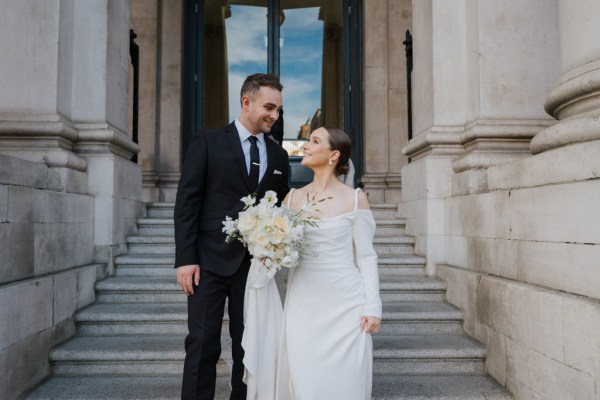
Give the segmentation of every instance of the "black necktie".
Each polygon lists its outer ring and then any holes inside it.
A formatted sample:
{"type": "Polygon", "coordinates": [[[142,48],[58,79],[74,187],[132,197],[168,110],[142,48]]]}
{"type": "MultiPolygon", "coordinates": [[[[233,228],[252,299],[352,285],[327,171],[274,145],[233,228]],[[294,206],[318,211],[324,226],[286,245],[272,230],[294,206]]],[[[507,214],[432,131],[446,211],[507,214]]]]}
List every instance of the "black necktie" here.
{"type": "Polygon", "coordinates": [[[251,190],[256,190],[259,180],[260,158],[259,154],[259,150],[257,144],[258,139],[254,136],[250,136],[249,139],[251,143],[250,150],[250,163],[249,178],[251,190]]]}

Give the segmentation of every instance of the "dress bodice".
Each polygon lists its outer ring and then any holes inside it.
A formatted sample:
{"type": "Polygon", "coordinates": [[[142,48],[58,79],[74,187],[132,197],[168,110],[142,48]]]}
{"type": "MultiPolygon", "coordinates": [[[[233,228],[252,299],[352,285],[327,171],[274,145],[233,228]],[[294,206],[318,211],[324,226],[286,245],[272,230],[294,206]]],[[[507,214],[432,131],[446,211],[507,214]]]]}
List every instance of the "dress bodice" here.
{"type": "Polygon", "coordinates": [[[322,219],[317,222],[318,227],[307,227],[306,232],[306,236],[311,245],[311,251],[302,253],[300,260],[300,264],[307,263],[343,263],[354,262],[353,249],[353,236],[352,234],[354,221],[358,212],[366,212],[369,210],[355,210],[336,216],[322,219]]]}

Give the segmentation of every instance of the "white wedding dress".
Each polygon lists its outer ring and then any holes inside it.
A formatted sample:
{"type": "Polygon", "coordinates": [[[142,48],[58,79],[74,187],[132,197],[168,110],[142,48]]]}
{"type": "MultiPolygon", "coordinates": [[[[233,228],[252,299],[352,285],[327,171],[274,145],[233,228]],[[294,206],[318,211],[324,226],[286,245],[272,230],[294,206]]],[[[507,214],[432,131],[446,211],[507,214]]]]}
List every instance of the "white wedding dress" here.
{"type": "MultiPolygon", "coordinates": [[[[372,340],[370,334],[361,331],[359,326],[362,316],[382,317],[376,254],[373,247],[375,224],[371,211],[358,209],[358,195],[360,188],[355,191],[355,210],[337,216],[321,219],[317,228],[308,228],[306,232],[310,241],[315,244],[313,255],[302,255],[299,265],[290,272],[283,316],[277,369],[276,400],[358,400],[371,399],[372,373],[372,340]]],[[[294,191],[289,194],[290,201],[294,191]]]]}

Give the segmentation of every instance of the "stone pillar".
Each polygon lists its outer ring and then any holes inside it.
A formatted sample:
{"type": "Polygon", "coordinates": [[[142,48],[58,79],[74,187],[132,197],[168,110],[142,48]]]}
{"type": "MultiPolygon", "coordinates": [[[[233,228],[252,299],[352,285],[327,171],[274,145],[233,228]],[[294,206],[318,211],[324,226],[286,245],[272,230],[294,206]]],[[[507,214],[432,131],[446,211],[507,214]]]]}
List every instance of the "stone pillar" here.
{"type": "Polygon", "coordinates": [[[433,273],[435,264],[445,261],[443,233],[445,221],[444,199],[454,195],[464,195],[488,191],[488,167],[530,156],[529,143],[534,134],[553,123],[539,106],[557,75],[554,65],[558,57],[556,24],[557,20],[556,3],[543,0],[528,1],[526,5],[511,0],[506,2],[483,1],[413,1],[413,50],[414,58],[413,81],[413,125],[416,136],[403,151],[412,161],[403,171],[403,213],[408,219],[407,232],[417,236],[417,251],[428,258],[428,272],[433,273]]]}
{"type": "Polygon", "coordinates": [[[69,15],[72,11],[68,1],[63,7],[59,0],[40,3],[29,1],[10,1],[0,20],[0,54],[0,88],[0,154],[8,155],[35,162],[42,162],[49,167],[49,189],[81,193],[86,191],[85,177],[86,161],[73,152],[73,145],[79,135],[71,122],[72,102],[70,75],[73,69],[72,36],[73,22],[69,15]]]}
{"type": "Polygon", "coordinates": [[[537,134],[531,144],[531,151],[535,154],[577,143],[600,140],[600,48],[597,41],[600,36],[600,24],[597,23],[600,16],[600,8],[598,2],[594,0],[560,0],[559,5],[560,47],[560,79],[557,86],[546,99],[545,106],[546,111],[558,120],[556,124],[537,134]]]}
{"type": "Polygon", "coordinates": [[[407,220],[407,233],[416,237],[416,253],[427,257],[427,270],[430,275],[434,273],[436,264],[444,260],[444,198],[451,195],[452,160],[463,151],[460,139],[466,123],[466,94],[465,89],[466,75],[466,29],[465,25],[466,1],[447,1],[415,0],[413,4],[413,124],[414,138],[402,151],[412,161],[402,169],[402,214],[407,220]]]}
{"type": "Polygon", "coordinates": [[[556,65],[558,54],[557,5],[555,1],[535,0],[524,3],[514,0],[500,2],[486,1],[465,3],[465,12],[463,24],[466,28],[466,49],[464,64],[466,69],[465,92],[467,104],[465,117],[466,121],[460,140],[466,151],[451,163],[455,172],[453,190],[454,194],[466,194],[487,191],[486,167],[512,161],[530,156],[529,146],[531,139],[536,133],[552,124],[553,120],[546,115],[541,104],[554,83],[558,73],[556,65]]]}
{"type": "Polygon", "coordinates": [[[181,65],[182,58],[181,54],[182,32],[182,0],[172,1],[161,1],[159,17],[161,21],[161,27],[159,43],[160,49],[160,55],[158,81],[160,88],[157,101],[159,102],[159,142],[157,146],[160,150],[157,169],[159,174],[158,186],[160,190],[160,201],[174,202],[180,174],[181,146],[181,65]]]}
{"type": "Polygon", "coordinates": [[[129,1],[90,0],[85,2],[74,2],[73,60],[72,89],[72,117],[79,134],[75,149],[87,162],[87,192],[94,196],[94,241],[96,261],[112,265],[113,256],[126,252],[126,234],[133,232],[141,203],[141,172],[139,166],[130,161],[131,155],[138,151],[138,147],[127,134],[128,118],[129,36],[129,1]]]}
{"type": "Polygon", "coordinates": [[[386,0],[382,1],[363,1],[364,19],[364,147],[365,157],[364,174],[361,179],[372,203],[399,203],[401,199],[401,169],[409,159],[400,152],[408,141],[407,117],[406,70],[405,53],[403,43],[406,30],[411,28],[411,0],[386,0]]]}
{"type": "MultiPolygon", "coordinates": [[[[138,162],[142,169],[142,199],[146,202],[154,202],[159,201],[159,190],[156,184],[158,180],[157,165],[158,157],[157,140],[157,97],[158,37],[158,22],[159,0],[133,0],[131,4],[131,27],[137,35],[136,42],[140,48],[139,77],[139,106],[138,135],[140,150],[138,157],[138,162]]],[[[132,91],[132,84],[129,91],[132,91]]]]}
{"type": "Polygon", "coordinates": [[[123,235],[115,235],[114,231],[124,232],[137,213],[136,187],[139,191],[139,180],[124,178],[131,154],[136,150],[122,128],[126,123],[127,95],[127,72],[128,54],[127,3],[102,1],[48,0],[6,0],[0,18],[0,169],[0,322],[0,398],[11,400],[21,398],[52,371],[47,357],[51,348],[64,341],[75,332],[73,313],[94,301],[96,279],[107,275],[104,265],[94,263],[103,247],[126,243],[123,235]],[[131,200],[133,210],[122,211],[115,203],[126,197],[131,200]],[[127,167],[116,170],[121,163],[127,167]]]}

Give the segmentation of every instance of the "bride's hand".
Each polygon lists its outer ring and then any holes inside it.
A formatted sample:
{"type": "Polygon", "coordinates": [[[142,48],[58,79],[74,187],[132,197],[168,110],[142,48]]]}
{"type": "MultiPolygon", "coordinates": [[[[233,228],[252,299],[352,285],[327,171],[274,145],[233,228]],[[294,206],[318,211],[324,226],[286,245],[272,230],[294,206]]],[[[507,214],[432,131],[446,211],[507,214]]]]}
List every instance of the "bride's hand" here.
{"type": "Polygon", "coordinates": [[[362,317],[360,325],[361,331],[365,331],[371,334],[379,332],[381,323],[381,321],[379,318],[368,316],[364,317],[362,317]]]}

